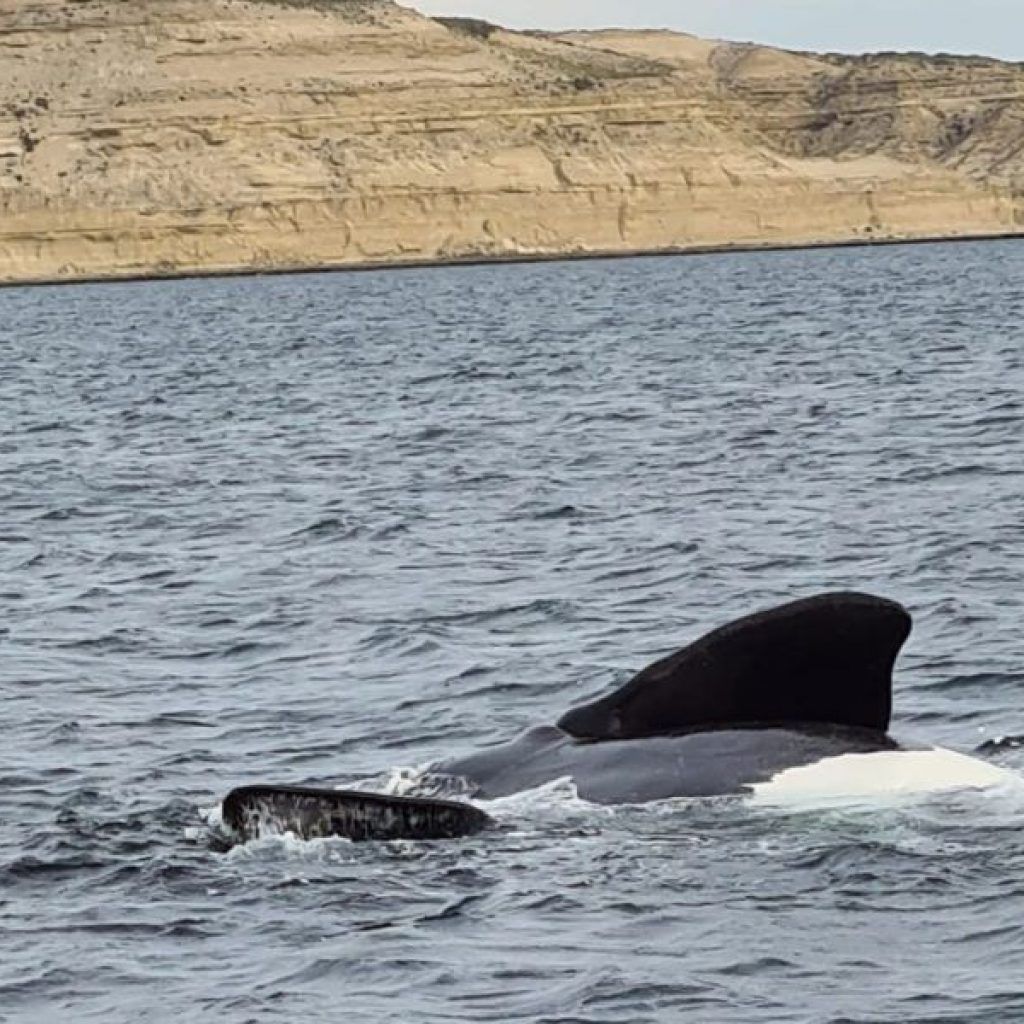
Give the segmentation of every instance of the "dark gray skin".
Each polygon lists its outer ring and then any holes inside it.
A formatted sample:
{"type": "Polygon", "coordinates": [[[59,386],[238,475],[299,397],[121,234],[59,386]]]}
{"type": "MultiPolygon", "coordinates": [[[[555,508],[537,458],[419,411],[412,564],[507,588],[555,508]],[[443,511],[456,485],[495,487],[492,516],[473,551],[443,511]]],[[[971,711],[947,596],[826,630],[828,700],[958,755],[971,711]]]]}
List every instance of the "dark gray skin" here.
{"type": "Polygon", "coordinates": [[[678,736],[599,742],[579,741],[553,725],[534,728],[509,743],[440,764],[434,771],[466,780],[474,786],[473,797],[488,799],[503,797],[569,776],[582,799],[606,805],[650,802],[677,797],[708,797],[749,792],[752,785],[768,781],[779,772],[843,754],[899,749],[899,744],[884,734],[850,727],[777,726],[697,731],[678,736]]]}
{"type": "MultiPolygon", "coordinates": [[[[909,614],[897,603],[858,593],[829,593],[735,620],[641,671],[615,693],[568,711],[555,725],[532,729],[509,743],[436,765],[435,772],[468,780],[482,799],[502,797],[567,777],[573,780],[582,799],[603,804],[641,803],[676,797],[704,797],[743,793],[783,771],[844,754],[900,749],[888,736],[893,664],[912,627],[909,614]]],[[[276,786],[250,786],[232,792],[224,802],[224,819],[243,839],[259,834],[265,820],[308,837],[343,836],[353,839],[434,839],[470,834],[487,827],[491,820],[475,807],[430,799],[276,786]]]]}
{"type": "Polygon", "coordinates": [[[864,594],[841,591],[803,599],[740,618],[709,633],[679,651],[647,667],[614,693],[566,712],[556,724],[566,732],[581,739],[612,740],[661,736],[692,731],[783,722],[850,726],[885,733],[890,725],[893,665],[913,626],[909,613],[896,602],[864,594]]]}
{"type": "Polygon", "coordinates": [[[899,748],[887,735],[890,717],[893,664],[911,629],[910,615],[897,603],[862,593],[832,593],[793,602],[736,620],[646,668],[614,693],[565,713],[555,726],[534,728],[509,743],[440,764],[437,771],[468,780],[482,799],[504,796],[564,777],[572,778],[582,799],[610,804],[740,793],[788,768],[811,764],[831,756],[899,748]]]}

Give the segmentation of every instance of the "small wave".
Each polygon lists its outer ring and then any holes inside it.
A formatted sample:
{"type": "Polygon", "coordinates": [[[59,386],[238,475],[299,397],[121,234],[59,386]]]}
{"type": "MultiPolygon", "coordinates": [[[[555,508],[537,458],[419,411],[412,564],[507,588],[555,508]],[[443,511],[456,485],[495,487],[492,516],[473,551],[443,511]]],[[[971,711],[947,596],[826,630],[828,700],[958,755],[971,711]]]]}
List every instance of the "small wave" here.
{"type": "Polygon", "coordinates": [[[548,508],[540,509],[533,513],[533,518],[540,521],[547,520],[578,519],[583,517],[586,513],[577,506],[570,504],[555,506],[548,508]]]}
{"type": "Polygon", "coordinates": [[[27,425],[24,430],[28,434],[33,434],[51,432],[69,429],[69,425],[65,422],[60,420],[27,425]]]}
{"type": "Polygon", "coordinates": [[[105,868],[109,866],[106,862],[83,853],[60,858],[49,859],[33,855],[22,855],[5,864],[0,867],[0,878],[10,883],[29,880],[44,880],[49,884],[72,878],[84,872],[89,872],[105,868]]]}
{"type": "Polygon", "coordinates": [[[246,657],[252,655],[269,654],[280,651],[285,644],[278,641],[244,641],[231,644],[225,647],[217,647],[199,648],[183,651],[178,650],[165,652],[163,656],[168,659],[186,661],[194,660],[199,661],[218,659],[232,659],[246,657]]]}
{"type": "Polygon", "coordinates": [[[362,528],[346,519],[336,516],[326,516],[316,520],[309,525],[296,530],[289,534],[290,539],[354,538],[362,532],[362,528]]]}
{"type": "Polygon", "coordinates": [[[82,725],[76,720],[69,720],[58,724],[52,727],[48,731],[48,736],[54,740],[63,743],[73,742],[79,739],[82,732],[82,725]]]}
{"type": "Polygon", "coordinates": [[[397,522],[387,523],[374,528],[371,535],[374,540],[382,540],[403,534],[408,533],[409,527],[407,523],[396,521],[397,522]]]}
{"type": "Polygon", "coordinates": [[[572,600],[553,598],[539,598],[528,602],[504,604],[482,609],[453,614],[426,617],[423,621],[429,623],[454,623],[483,625],[511,618],[531,618],[535,616],[545,620],[570,622],[575,621],[579,613],[578,605],[572,600]]]}
{"type": "Polygon", "coordinates": [[[997,737],[987,740],[975,748],[975,751],[979,753],[988,753],[1006,750],[1012,750],[1024,748],[1024,735],[1010,735],[997,737]]]}
{"type": "Polygon", "coordinates": [[[776,957],[764,956],[755,959],[739,961],[719,968],[719,972],[726,976],[735,976],[739,977],[756,976],[779,972],[791,972],[799,966],[791,961],[776,957]]]}
{"type": "Polygon", "coordinates": [[[58,649],[74,651],[98,651],[114,653],[128,653],[148,650],[152,643],[152,637],[147,632],[131,628],[122,628],[113,630],[98,636],[82,637],[70,640],[58,641],[53,645],[58,649]]]}
{"type": "Polygon", "coordinates": [[[36,517],[37,521],[46,522],[62,522],[83,515],[82,510],[76,506],[72,506],[63,508],[52,509],[45,512],[36,517]]]}
{"type": "MultiPolygon", "coordinates": [[[[160,569],[142,573],[134,579],[134,582],[155,583],[162,583],[172,579],[175,575],[175,571],[168,569],[160,569]]],[[[132,582],[130,580],[125,582],[132,582]]]]}
{"type": "Polygon", "coordinates": [[[428,635],[423,635],[426,631],[414,626],[405,626],[394,624],[386,624],[375,628],[367,635],[363,636],[358,642],[359,649],[406,655],[424,655],[438,650],[440,645],[436,639],[428,635]]]}
{"type": "Polygon", "coordinates": [[[156,714],[145,720],[142,724],[146,729],[175,729],[183,727],[209,729],[218,728],[222,723],[207,716],[187,711],[167,711],[156,714]]]}
{"type": "Polygon", "coordinates": [[[1005,686],[1010,686],[1018,688],[1024,685],[1024,673],[1014,672],[1001,673],[983,672],[976,673],[962,673],[945,676],[937,681],[926,684],[921,687],[929,692],[964,691],[977,689],[985,691],[992,691],[1005,686]]]}
{"type": "Polygon", "coordinates": [[[446,428],[438,426],[427,426],[422,428],[413,435],[412,440],[418,442],[427,442],[437,440],[443,437],[450,435],[451,431],[446,428]]]}

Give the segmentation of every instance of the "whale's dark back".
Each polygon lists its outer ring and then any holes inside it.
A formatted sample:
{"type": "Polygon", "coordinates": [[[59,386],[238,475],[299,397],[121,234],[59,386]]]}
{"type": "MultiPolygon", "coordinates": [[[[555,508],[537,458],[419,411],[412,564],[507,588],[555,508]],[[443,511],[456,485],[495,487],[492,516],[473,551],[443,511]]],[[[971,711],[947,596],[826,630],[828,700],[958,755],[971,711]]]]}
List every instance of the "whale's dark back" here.
{"type": "Polygon", "coordinates": [[[613,695],[568,711],[558,722],[559,728],[580,739],[628,739],[727,726],[775,723],[826,723],[886,732],[891,717],[893,664],[911,629],[911,617],[901,604],[859,593],[831,593],[799,601],[742,618],[712,632],[682,650],[644,669],[613,695]]]}

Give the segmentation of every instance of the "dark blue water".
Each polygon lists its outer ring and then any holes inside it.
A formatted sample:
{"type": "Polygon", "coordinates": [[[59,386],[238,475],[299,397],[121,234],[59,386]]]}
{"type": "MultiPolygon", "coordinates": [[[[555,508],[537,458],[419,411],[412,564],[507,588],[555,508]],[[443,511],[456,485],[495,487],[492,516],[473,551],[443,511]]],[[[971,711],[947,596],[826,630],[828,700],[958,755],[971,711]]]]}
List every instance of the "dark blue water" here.
{"type": "Polygon", "coordinates": [[[510,830],[450,844],[351,844],[267,839],[224,853],[212,847],[201,813],[241,782],[378,782],[546,720],[727,618],[831,586],[865,588],[905,601],[918,623],[898,670],[895,733],[949,745],[1021,771],[1023,753],[991,740],[1024,731],[1024,244],[958,245],[0,291],[0,1019],[6,1021],[467,1021],[992,1022],[1024,1019],[1024,801],[983,792],[869,808],[767,812],[730,801],[609,810],[578,802],[566,786],[511,799],[495,810],[510,830]]]}

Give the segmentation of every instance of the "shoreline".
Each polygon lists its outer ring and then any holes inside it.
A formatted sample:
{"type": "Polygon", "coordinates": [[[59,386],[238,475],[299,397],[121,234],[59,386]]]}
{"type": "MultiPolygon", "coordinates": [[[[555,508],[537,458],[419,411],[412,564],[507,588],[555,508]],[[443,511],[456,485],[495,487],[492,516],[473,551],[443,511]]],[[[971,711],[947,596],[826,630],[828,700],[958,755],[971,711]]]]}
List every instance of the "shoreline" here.
{"type": "Polygon", "coordinates": [[[595,261],[750,253],[772,253],[794,251],[885,247],[1015,240],[1024,239],[1024,229],[1005,232],[875,238],[857,238],[807,242],[729,243],[644,249],[570,251],[562,253],[535,253],[484,255],[435,259],[395,260],[282,265],[255,269],[249,267],[223,268],[197,266],[178,270],[66,277],[44,277],[19,280],[0,280],[0,290],[45,287],[251,277],[392,271],[482,266],[595,261]]]}
{"type": "Polygon", "coordinates": [[[0,79],[12,99],[0,116],[0,284],[8,287],[668,256],[991,239],[1024,235],[1024,65],[922,54],[821,55],[675,33],[616,30],[531,34],[463,21],[440,21],[388,0],[339,3],[160,0],[98,6],[26,0],[1,40],[13,58],[0,63],[0,79]]]}

